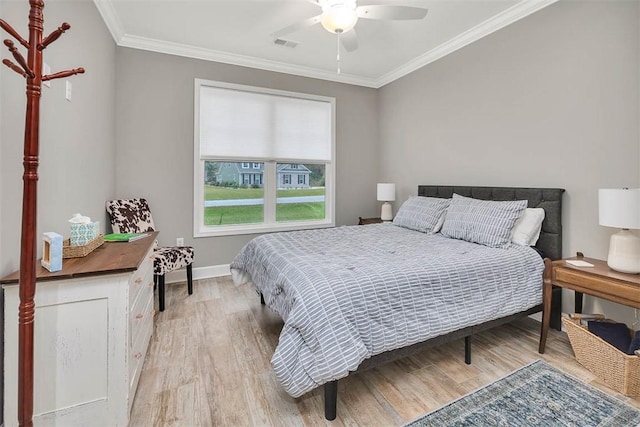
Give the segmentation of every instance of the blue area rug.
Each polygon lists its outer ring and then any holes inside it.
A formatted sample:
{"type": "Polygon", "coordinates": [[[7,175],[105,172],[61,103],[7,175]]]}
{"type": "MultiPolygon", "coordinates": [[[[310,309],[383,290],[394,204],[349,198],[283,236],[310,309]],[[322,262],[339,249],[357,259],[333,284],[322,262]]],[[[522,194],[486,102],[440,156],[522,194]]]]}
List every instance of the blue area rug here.
{"type": "Polygon", "coordinates": [[[501,379],[405,425],[410,427],[443,426],[506,426],[510,427],[527,426],[560,426],[585,427],[608,426],[615,427],[640,425],[640,411],[611,396],[556,369],[539,360],[516,371],[501,379]]]}

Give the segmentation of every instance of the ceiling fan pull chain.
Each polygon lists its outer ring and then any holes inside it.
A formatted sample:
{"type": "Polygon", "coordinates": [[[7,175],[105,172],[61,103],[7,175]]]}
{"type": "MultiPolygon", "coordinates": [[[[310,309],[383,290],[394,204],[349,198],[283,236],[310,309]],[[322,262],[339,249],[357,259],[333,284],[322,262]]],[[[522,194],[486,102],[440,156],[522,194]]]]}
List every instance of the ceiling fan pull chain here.
{"type": "Polygon", "coordinates": [[[337,32],[337,74],[339,74],[341,73],[340,64],[340,36],[341,32],[337,32]]]}

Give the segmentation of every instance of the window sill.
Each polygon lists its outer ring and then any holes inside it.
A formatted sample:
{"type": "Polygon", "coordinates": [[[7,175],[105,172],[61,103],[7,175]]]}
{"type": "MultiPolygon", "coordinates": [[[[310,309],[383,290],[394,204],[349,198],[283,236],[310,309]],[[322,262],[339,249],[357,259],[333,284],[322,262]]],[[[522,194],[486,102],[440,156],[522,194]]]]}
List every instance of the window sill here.
{"type": "Polygon", "coordinates": [[[277,232],[292,231],[335,227],[335,221],[301,221],[293,223],[293,222],[278,224],[245,224],[234,226],[227,226],[216,228],[210,227],[201,229],[194,231],[194,238],[211,237],[239,235],[252,234],[259,234],[277,232]]]}

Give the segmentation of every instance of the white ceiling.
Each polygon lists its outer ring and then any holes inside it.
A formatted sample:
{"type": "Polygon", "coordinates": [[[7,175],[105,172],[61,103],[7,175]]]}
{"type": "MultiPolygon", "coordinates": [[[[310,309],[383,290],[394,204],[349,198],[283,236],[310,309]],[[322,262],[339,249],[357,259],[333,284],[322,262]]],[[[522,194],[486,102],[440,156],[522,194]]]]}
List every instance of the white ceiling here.
{"type": "Polygon", "coordinates": [[[341,49],[340,74],[337,73],[337,36],[328,32],[320,24],[280,37],[299,44],[293,48],[276,45],[271,34],[289,25],[319,14],[322,10],[310,0],[93,0],[118,46],[135,48],[347,83],[378,88],[474,41],[555,2],[557,0],[360,0],[357,5],[374,4],[389,4],[427,8],[429,12],[423,20],[409,21],[383,21],[360,19],[355,26],[359,48],[351,53],[341,49]]]}

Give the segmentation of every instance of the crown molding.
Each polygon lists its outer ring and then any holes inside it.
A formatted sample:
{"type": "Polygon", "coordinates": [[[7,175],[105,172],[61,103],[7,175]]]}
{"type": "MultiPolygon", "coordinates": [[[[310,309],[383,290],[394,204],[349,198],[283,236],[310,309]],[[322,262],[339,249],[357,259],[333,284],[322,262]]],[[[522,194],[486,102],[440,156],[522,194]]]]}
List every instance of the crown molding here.
{"type": "Polygon", "coordinates": [[[253,57],[191,46],[136,36],[124,35],[117,44],[122,47],[126,47],[191,58],[217,62],[234,65],[313,78],[367,87],[376,88],[377,80],[346,74],[339,74],[309,67],[299,66],[253,57]]]}
{"type": "Polygon", "coordinates": [[[502,12],[431,50],[387,74],[380,77],[377,81],[380,87],[392,82],[406,75],[464,47],[517,21],[526,17],[533,13],[554,3],[559,0],[525,0],[502,12]]]}
{"type": "Polygon", "coordinates": [[[111,0],[93,0],[96,6],[117,45],[119,46],[191,58],[240,66],[342,83],[372,88],[379,88],[396,80],[472,43],[554,3],[559,0],[523,0],[510,8],[457,36],[386,74],[378,78],[370,78],[346,74],[340,74],[314,68],[295,65],[248,56],[202,48],[132,35],[126,34],[120,21],[117,16],[111,0]]]}
{"type": "Polygon", "coordinates": [[[115,42],[119,45],[121,39],[124,37],[125,33],[122,24],[119,19],[111,0],[94,0],[94,3],[98,11],[111,34],[115,42]]]}

